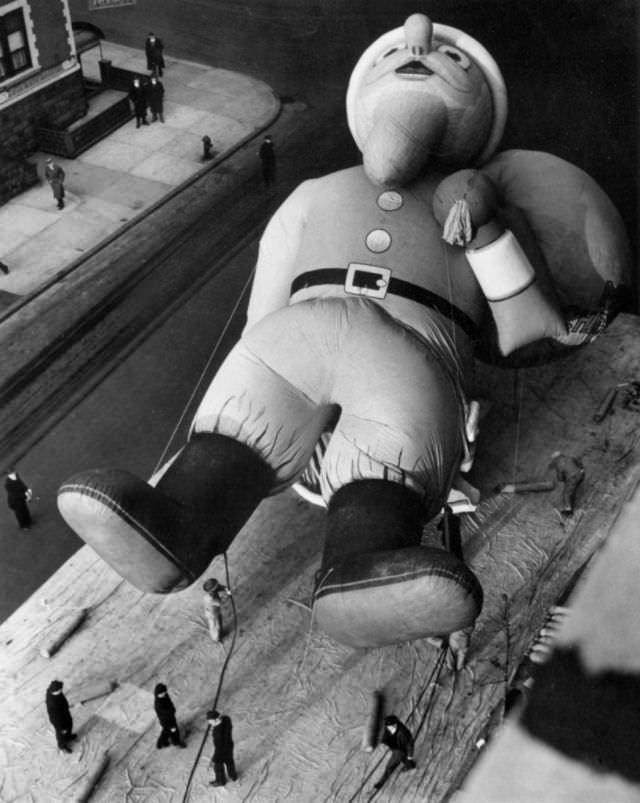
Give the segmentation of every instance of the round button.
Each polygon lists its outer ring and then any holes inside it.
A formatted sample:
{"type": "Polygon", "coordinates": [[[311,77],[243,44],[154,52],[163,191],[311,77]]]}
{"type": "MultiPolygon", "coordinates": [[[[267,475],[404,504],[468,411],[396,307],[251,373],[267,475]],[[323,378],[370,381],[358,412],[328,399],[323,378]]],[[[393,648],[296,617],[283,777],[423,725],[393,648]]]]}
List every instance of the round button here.
{"type": "Polygon", "coordinates": [[[398,191],[392,190],[385,190],[377,197],[377,203],[380,208],[385,211],[395,211],[403,206],[403,197],[398,191]]]}
{"type": "Polygon", "coordinates": [[[367,234],[365,241],[367,248],[372,252],[377,253],[381,253],[387,250],[391,244],[391,235],[385,229],[374,229],[367,234]]]}

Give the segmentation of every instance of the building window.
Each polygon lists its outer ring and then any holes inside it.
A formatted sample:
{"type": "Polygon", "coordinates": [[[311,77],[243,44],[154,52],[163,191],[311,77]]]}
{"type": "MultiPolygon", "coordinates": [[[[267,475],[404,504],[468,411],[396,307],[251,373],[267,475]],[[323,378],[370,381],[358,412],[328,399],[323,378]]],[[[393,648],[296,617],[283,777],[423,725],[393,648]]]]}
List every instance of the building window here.
{"type": "Polygon", "coordinates": [[[32,63],[27,36],[23,10],[17,9],[0,16],[0,82],[13,76],[32,67],[32,63]]]}

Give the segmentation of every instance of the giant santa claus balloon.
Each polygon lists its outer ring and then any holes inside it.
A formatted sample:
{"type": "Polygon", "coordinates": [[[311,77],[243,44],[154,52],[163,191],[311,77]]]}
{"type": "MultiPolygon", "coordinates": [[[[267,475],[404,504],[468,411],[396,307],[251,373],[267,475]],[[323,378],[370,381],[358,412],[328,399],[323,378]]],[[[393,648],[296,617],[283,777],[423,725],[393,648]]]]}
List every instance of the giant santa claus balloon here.
{"type": "Polygon", "coordinates": [[[358,647],[384,645],[436,635],[468,632],[483,605],[480,583],[461,558],[444,550],[420,545],[423,526],[442,511],[458,472],[470,468],[476,431],[472,385],[474,360],[478,355],[515,361],[533,348],[568,349],[589,340],[607,324],[616,292],[627,279],[629,252],[619,215],[601,189],[583,171],[549,154],[516,150],[496,154],[508,110],[502,75],[489,53],[474,38],[417,14],[367,48],[354,69],[347,92],[348,123],[364,163],[302,184],[279,207],[263,234],[244,333],[212,381],[194,418],[187,444],[152,483],[114,468],[85,471],[66,481],[59,490],[58,507],[69,525],[126,579],[144,591],[160,593],[182,590],[204,573],[213,558],[226,550],[261,500],[303,480],[314,453],[322,455],[315,480],[326,509],[326,539],[314,594],[314,621],[337,641],[358,647]]]}

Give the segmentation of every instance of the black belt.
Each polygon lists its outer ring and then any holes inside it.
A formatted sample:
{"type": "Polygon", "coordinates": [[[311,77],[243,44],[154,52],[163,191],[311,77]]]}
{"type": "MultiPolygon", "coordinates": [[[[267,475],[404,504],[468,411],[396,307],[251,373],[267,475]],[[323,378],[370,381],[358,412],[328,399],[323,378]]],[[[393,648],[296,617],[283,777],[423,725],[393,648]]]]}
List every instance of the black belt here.
{"type": "MultiPolygon", "coordinates": [[[[438,312],[456,324],[473,340],[478,339],[478,327],[468,315],[445,299],[429,290],[397,278],[389,278],[387,292],[419,303],[438,312]]],[[[299,290],[318,285],[326,284],[345,285],[348,270],[340,268],[326,268],[306,272],[296,277],[291,285],[290,296],[299,290]]],[[[377,281],[381,275],[373,270],[369,273],[370,281],[367,281],[367,272],[365,268],[359,268],[357,272],[359,279],[359,286],[364,292],[355,295],[368,296],[366,289],[375,290],[377,281]]]]}

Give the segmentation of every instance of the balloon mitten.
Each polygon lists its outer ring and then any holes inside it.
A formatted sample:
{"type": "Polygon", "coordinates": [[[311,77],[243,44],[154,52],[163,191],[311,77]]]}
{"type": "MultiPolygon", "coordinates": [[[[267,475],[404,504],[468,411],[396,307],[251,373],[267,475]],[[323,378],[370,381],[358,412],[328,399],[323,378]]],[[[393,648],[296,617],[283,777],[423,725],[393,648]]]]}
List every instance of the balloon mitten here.
{"type": "Polygon", "coordinates": [[[630,274],[630,251],[620,217],[603,190],[581,169],[548,153],[519,150],[497,152],[507,116],[507,94],[498,65],[481,44],[461,31],[416,14],[372,44],[356,63],[347,88],[347,124],[362,155],[362,164],[303,182],[281,203],[262,235],[244,333],[219,369],[200,403],[186,445],[149,483],[114,468],[85,471],[66,481],[59,490],[58,509],[73,529],[128,580],[145,591],[161,593],[182,589],[203,573],[214,556],[226,550],[262,499],[292,486],[326,507],[325,545],[314,591],[314,621],[333,638],[356,647],[378,646],[447,634],[459,668],[482,603],[482,587],[460,554],[422,545],[423,526],[441,513],[461,471],[471,469],[477,437],[477,404],[473,399],[473,367],[476,357],[513,364],[546,358],[588,342],[607,326],[630,274]]]}

